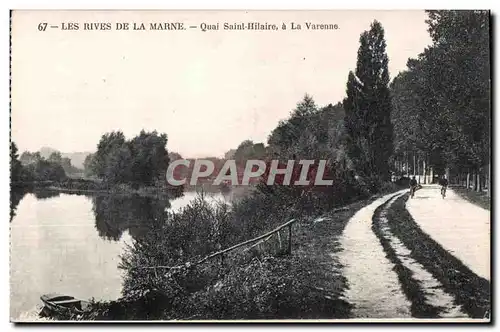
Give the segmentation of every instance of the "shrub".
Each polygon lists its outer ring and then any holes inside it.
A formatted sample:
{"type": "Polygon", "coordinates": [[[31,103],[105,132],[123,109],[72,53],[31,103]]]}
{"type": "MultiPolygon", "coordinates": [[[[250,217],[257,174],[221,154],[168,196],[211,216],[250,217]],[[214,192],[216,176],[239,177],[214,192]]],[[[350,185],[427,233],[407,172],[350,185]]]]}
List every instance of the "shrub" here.
{"type": "Polygon", "coordinates": [[[394,192],[401,188],[400,186],[393,182],[383,182],[380,187],[380,192],[383,193],[389,193],[394,192]]]}
{"type": "Polygon", "coordinates": [[[238,266],[231,270],[216,284],[193,295],[190,302],[197,305],[186,308],[186,317],[194,315],[200,319],[265,319],[336,318],[344,317],[348,310],[348,304],[342,301],[331,301],[320,293],[314,292],[304,283],[307,273],[303,268],[307,264],[293,256],[280,258],[264,257],[261,261],[255,258],[248,264],[238,266]]]}

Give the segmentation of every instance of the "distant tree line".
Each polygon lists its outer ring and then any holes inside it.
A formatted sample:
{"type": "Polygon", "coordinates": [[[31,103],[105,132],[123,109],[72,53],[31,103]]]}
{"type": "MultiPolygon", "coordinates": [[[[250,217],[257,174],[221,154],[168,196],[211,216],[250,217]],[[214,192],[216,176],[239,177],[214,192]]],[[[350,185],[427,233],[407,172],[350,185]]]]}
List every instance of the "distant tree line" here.
{"type": "Polygon", "coordinates": [[[43,160],[57,164],[61,165],[67,175],[77,175],[81,174],[82,170],[72,165],[71,159],[67,157],[63,157],[59,151],[50,152],[52,153],[46,158],[43,157],[40,152],[30,152],[26,151],[21,154],[19,159],[21,163],[25,166],[36,163],[43,160]]]}
{"type": "Polygon", "coordinates": [[[59,181],[63,180],[67,177],[67,173],[73,173],[78,170],[72,166],[69,158],[62,158],[60,152],[55,152],[50,155],[48,159],[41,156],[39,152],[32,153],[28,152],[23,152],[19,158],[18,149],[15,143],[11,142],[10,152],[11,170],[11,183],[26,184],[36,181],[59,181]]]}

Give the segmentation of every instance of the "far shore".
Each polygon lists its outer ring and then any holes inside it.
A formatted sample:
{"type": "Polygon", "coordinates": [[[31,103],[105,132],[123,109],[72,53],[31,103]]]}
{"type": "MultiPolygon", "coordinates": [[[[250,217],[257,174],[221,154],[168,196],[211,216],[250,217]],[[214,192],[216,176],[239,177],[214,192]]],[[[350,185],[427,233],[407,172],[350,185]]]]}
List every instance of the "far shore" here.
{"type": "Polygon", "coordinates": [[[48,191],[75,194],[119,195],[136,195],[146,197],[160,197],[173,198],[180,197],[185,192],[225,193],[231,192],[234,195],[243,197],[253,190],[253,186],[215,186],[209,183],[203,183],[197,186],[192,186],[188,185],[175,187],[169,186],[140,186],[136,188],[129,185],[124,185],[106,186],[99,181],[80,178],[69,178],[62,181],[48,181],[17,183],[11,184],[11,190],[42,191],[48,191]]]}

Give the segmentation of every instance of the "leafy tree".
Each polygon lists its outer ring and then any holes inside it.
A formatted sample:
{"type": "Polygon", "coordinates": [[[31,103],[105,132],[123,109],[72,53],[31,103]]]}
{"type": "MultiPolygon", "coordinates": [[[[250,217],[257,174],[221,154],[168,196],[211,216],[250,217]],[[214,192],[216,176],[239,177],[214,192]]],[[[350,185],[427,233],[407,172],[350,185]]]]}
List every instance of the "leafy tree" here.
{"type": "Polygon", "coordinates": [[[56,151],[51,153],[48,159],[48,161],[57,163],[61,164],[62,162],[62,156],[60,152],[58,151],[56,151]]]}
{"type": "Polygon", "coordinates": [[[244,163],[248,160],[261,160],[265,158],[267,152],[265,147],[263,143],[254,144],[254,142],[250,140],[245,140],[239,145],[235,152],[233,157],[236,161],[240,163],[244,163]]]}
{"type": "Polygon", "coordinates": [[[139,135],[128,142],[121,131],[108,133],[102,136],[97,148],[97,152],[85,160],[85,167],[87,174],[94,174],[109,184],[117,184],[122,183],[136,186],[145,185],[154,185],[159,181],[165,181],[165,176],[169,161],[168,152],[166,149],[167,138],[167,134],[159,134],[155,131],[149,133],[142,130],[139,135]]]}
{"type": "Polygon", "coordinates": [[[388,60],[383,28],[379,22],[375,21],[371,24],[371,29],[363,33],[360,38],[356,71],[349,73],[347,85],[347,96],[344,101],[343,105],[346,112],[345,124],[346,134],[346,149],[356,171],[363,176],[370,177],[374,175],[384,180],[389,178],[389,168],[388,161],[393,152],[392,139],[393,128],[390,119],[392,105],[388,85],[389,81],[388,60]]]}
{"type": "Polygon", "coordinates": [[[85,158],[83,165],[84,167],[84,172],[85,176],[92,176],[96,174],[95,165],[95,154],[88,154],[85,158]]]}
{"type": "Polygon", "coordinates": [[[485,11],[428,11],[429,32],[434,43],[415,59],[408,60],[408,70],[396,77],[391,86],[394,99],[394,114],[392,119],[395,129],[395,137],[396,155],[403,149],[415,149],[428,156],[430,164],[441,173],[447,168],[459,172],[474,170],[478,171],[489,163],[490,155],[490,134],[489,129],[490,119],[489,13],[485,11]]]}
{"type": "Polygon", "coordinates": [[[109,152],[107,159],[107,166],[105,169],[104,177],[106,182],[114,184],[121,183],[129,183],[133,178],[132,173],[133,158],[129,146],[125,144],[109,152]]]}
{"type": "Polygon", "coordinates": [[[126,144],[126,140],[124,134],[120,131],[104,134],[101,138],[98,144],[96,153],[93,158],[94,171],[97,176],[101,178],[106,179],[106,175],[114,171],[115,170],[120,171],[109,163],[109,157],[112,151],[119,149],[126,144]]]}
{"type": "Polygon", "coordinates": [[[235,149],[231,149],[225,153],[224,158],[225,159],[227,160],[234,159],[234,156],[236,151],[235,149]]]}
{"type": "Polygon", "coordinates": [[[252,158],[248,158],[253,154],[253,148],[254,144],[253,141],[249,140],[245,140],[238,146],[234,155],[234,159],[235,159],[239,162],[244,161],[252,158]]]}
{"type": "Polygon", "coordinates": [[[18,149],[15,143],[11,141],[10,146],[10,171],[11,183],[19,182],[21,180],[22,166],[20,161],[19,160],[18,149]]]}
{"type": "Polygon", "coordinates": [[[178,153],[176,152],[170,152],[168,153],[169,159],[171,162],[176,160],[180,160],[184,158],[178,153]]]}
{"type": "Polygon", "coordinates": [[[149,133],[142,130],[139,135],[132,139],[129,144],[130,149],[133,160],[131,170],[131,174],[133,177],[133,182],[148,185],[153,185],[157,181],[164,181],[166,172],[169,162],[168,152],[166,148],[167,140],[167,134],[159,134],[155,131],[149,133]]]}
{"type": "Polygon", "coordinates": [[[40,152],[35,152],[33,153],[26,151],[22,153],[20,157],[20,160],[23,165],[27,165],[31,163],[34,163],[42,159],[42,157],[40,154],[40,152]]]}
{"type": "Polygon", "coordinates": [[[60,164],[53,162],[47,160],[42,158],[42,159],[36,162],[26,166],[28,171],[32,174],[35,181],[60,181],[66,179],[66,174],[63,168],[60,164]]]}
{"type": "Polygon", "coordinates": [[[446,105],[447,111],[444,115],[453,124],[453,132],[452,141],[448,152],[454,163],[462,163],[464,158],[469,161],[472,166],[478,168],[488,163],[490,154],[490,135],[489,131],[490,117],[490,50],[489,11],[428,11],[429,32],[434,42],[434,48],[439,57],[430,58],[430,69],[435,80],[440,70],[445,71],[445,75],[441,76],[442,86],[435,92],[442,103],[446,105]]]}
{"type": "Polygon", "coordinates": [[[296,108],[292,111],[289,119],[281,121],[275,129],[273,130],[268,139],[268,144],[272,153],[276,154],[284,158],[289,158],[300,149],[297,149],[297,142],[306,130],[306,128],[311,124],[305,119],[307,119],[318,111],[318,109],[313,99],[310,95],[306,94],[303,99],[297,104],[296,108]]]}

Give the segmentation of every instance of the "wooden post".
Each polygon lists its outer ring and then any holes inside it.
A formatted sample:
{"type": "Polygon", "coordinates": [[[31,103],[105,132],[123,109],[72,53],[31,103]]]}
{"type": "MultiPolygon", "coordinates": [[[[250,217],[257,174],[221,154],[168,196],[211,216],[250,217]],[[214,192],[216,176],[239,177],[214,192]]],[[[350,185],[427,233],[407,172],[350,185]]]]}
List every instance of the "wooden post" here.
{"type": "Polygon", "coordinates": [[[277,235],[279,243],[279,249],[281,253],[282,247],[282,243],[280,234],[280,230],[279,232],[278,230],[277,235]]]}
{"type": "Polygon", "coordinates": [[[290,223],[289,228],[289,235],[288,250],[288,254],[291,254],[292,250],[292,226],[290,223]]]}

